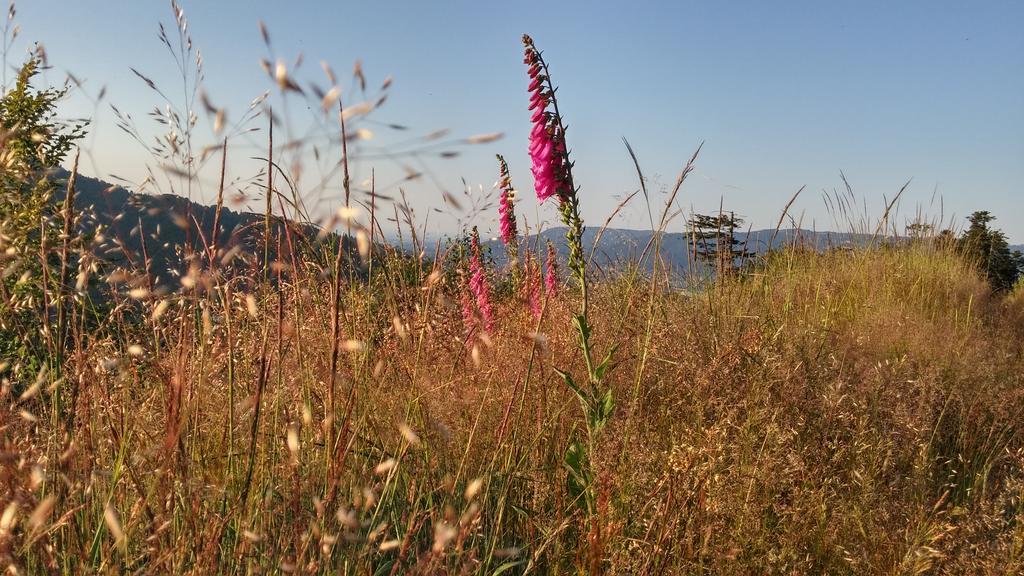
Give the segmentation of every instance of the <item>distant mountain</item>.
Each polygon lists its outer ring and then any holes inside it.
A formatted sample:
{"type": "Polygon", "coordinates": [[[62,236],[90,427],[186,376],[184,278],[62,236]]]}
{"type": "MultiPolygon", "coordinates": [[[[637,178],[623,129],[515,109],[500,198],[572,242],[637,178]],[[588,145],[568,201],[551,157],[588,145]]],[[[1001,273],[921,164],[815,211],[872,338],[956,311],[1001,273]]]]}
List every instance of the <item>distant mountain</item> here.
{"type": "MultiPolygon", "coordinates": [[[[186,238],[186,215],[190,213],[194,220],[192,246],[202,247],[203,243],[195,232],[197,228],[208,236],[212,230],[216,211],[215,207],[202,205],[173,194],[153,195],[131,192],[122,187],[79,174],[76,178],[75,208],[91,215],[92,222],[82,223],[88,227],[105,225],[111,246],[103,256],[112,262],[130,263],[139,268],[144,266],[143,247],[140,225],[145,234],[145,247],[148,254],[150,271],[155,277],[155,285],[164,285],[183,272],[183,255],[186,238]]],[[[221,211],[219,236],[216,245],[227,250],[239,246],[243,255],[262,253],[264,215],[248,212],[238,212],[224,206],[221,211]]],[[[63,202],[65,191],[60,185],[53,201],[63,202]]],[[[54,176],[64,182],[70,173],[61,169],[54,176]]],[[[304,232],[315,235],[320,229],[304,224],[304,232]]],[[[281,231],[279,220],[274,225],[281,231]]]]}
{"type": "MultiPolygon", "coordinates": [[[[186,214],[190,211],[199,229],[208,234],[213,226],[215,208],[195,203],[174,194],[154,195],[135,193],[95,178],[77,175],[75,208],[89,211],[94,215],[95,223],[105,225],[116,247],[104,256],[114,261],[130,262],[140,268],[143,264],[139,225],[144,230],[151,271],[157,278],[157,284],[167,283],[183,271],[182,256],[186,238],[185,230],[186,214]]],[[[766,229],[747,232],[736,232],[737,239],[746,245],[749,254],[762,254],[770,249],[798,243],[813,249],[862,245],[870,241],[871,235],[791,229],[766,229]]],[[[636,262],[653,236],[652,231],[612,228],[604,229],[595,252],[594,244],[599,228],[586,228],[583,241],[586,254],[594,253],[593,264],[600,270],[611,271],[636,262]]],[[[221,230],[217,245],[227,249],[240,245],[244,254],[262,253],[263,214],[240,212],[224,207],[221,213],[221,230]]],[[[671,275],[687,273],[692,259],[692,246],[688,235],[680,231],[662,235],[661,253],[671,275]]],[[[542,253],[548,240],[552,241],[563,263],[568,256],[564,240],[566,229],[558,226],[526,239],[542,253]]],[[[484,242],[498,265],[505,265],[505,251],[499,239],[484,242]]],[[[304,225],[308,236],[314,236],[321,230],[311,225],[304,225]]],[[[652,269],[652,261],[648,257],[644,264],[648,272],[652,269]]],[[[69,176],[65,170],[55,176],[61,180],[69,176]]],[[[63,201],[62,187],[53,201],[63,201]]],[[[193,246],[202,246],[199,238],[192,238],[193,246]]],[[[1024,251],[1024,244],[1010,247],[1024,251]]]]}
{"type": "MultiPolygon", "coordinates": [[[[799,243],[807,247],[819,250],[836,247],[863,245],[871,240],[872,235],[830,232],[819,232],[801,229],[781,229],[776,233],[774,228],[747,232],[736,232],[735,236],[751,255],[762,254],[773,248],[799,243]]],[[[639,230],[608,228],[603,231],[595,252],[594,245],[599,229],[586,228],[583,237],[584,250],[589,255],[594,252],[593,264],[604,270],[621,269],[624,264],[635,263],[651,241],[654,232],[647,230],[639,230]]],[[[663,233],[661,241],[661,253],[670,273],[687,273],[692,257],[692,245],[689,235],[681,232],[663,233]]],[[[531,246],[539,246],[538,250],[542,252],[547,241],[551,240],[563,262],[569,255],[564,241],[566,228],[558,227],[543,231],[539,236],[532,236],[527,240],[531,246]]],[[[497,264],[504,264],[506,260],[505,251],[499,239],[486,242],[497,264]]],[[[652,268],[651,258],[646,258],[645,267],[649,272],[652,268]]]]}

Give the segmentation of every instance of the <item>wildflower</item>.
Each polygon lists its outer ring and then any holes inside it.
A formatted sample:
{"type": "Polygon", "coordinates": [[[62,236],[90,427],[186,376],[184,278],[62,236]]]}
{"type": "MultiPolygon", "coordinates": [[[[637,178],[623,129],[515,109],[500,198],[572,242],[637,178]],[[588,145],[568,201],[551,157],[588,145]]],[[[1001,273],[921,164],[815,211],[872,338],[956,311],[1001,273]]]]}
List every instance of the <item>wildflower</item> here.
{"type": "Polygon", "coordinates": [[[487,332],[493,331],[494,318],[493,309],[490,303],[490,290],[486,274],[482,262],[478,231],[474,226],[471,241],[470,270],[469,288],[476,300],[476,304],[487,332]]]}
{"type": "Polygon", "coordinates": [[[515,251],[518,235],[513,203],[515,192],[511,186],[511,180],[508,171],[508,167],[504,159],[501,155],[497,155],[500,167],[500,176],[499,185],[501,190],[499,200],[500,233],[503,242],[509,249],[511,253],[515,251]]]}
{"type": "MultiPolygon", "coordinates": [[[[568,270],[580,288],[580,311],[571,318],[576,328],[580,350],[588,373],[589,387],[582,387],[566,372],[560,372],[566,383],[581,400],[586,423],[587,439],[573,439],[566,453],[565,462],[573,463],[570,478],[585,496],[578,501],[590,515],[598,509],[591,481],[594,476],[588,448],[594,447],[597,436],[608,420],[614,408],[612,388],[601,386],[611,355],[599,364],[594,363],[588,309],[588,286],[582,240],[584,230],[565,140],[565,128],[558,109],[554,87],[548,75],[548,68],[529,35],[524,35],[525,59],[529,72],[530,110],[533,110],[529,149],[537,196],[541,202],[552,196],[558,196],[560,217],[567,228],[568,270]]],[[[553,247],[548,243],[548,275],[547,282],[549,293],[557,286],[557,274],[554,267],[553,247]]],[[[540,266],[536,265],[534,273],[529,275],[529,285],[540,295],[540,266]]]]}
{"type": "Polygon", "coordinates": [[[557,256],[553,245],[549,240],[547,243],[547,255],[545,281],[546,293],[549,298],[553,298],[557,296],[558,290],[558,283],[557,256]]]}
{"type": "Polygon", "coordinates": [[[531,81],[529,85],[532,129],[530,135],[529,151],[537,196],[541,202],[553,196],[558,196],[560,217],[568,229],[566,234],[569,251],[569,268],[572,275],[579,283],[583,297],[583,311],[585,316],[587,302],[585,268],[582,245],[583,223],[579,213],[579,203],[571,172],[572,163],[569,159],[565,139],[565,127],[558,111],[555,90],[547,73],[547,67],[541,55],[528,35],[523,35],[525,50],[524,63],[528,64],[528,71],[531,81]],[[548,110],[549,104],[554,110],[548,110]]]}
{"type": "Polygon", "coordinates": [[[469,342],[469,338],[473,333],[476,327],[476,313],[472,297],[468,290],[461,290],[460,301],[462,312],[462,318],[467,339],[467,346],[469,342]]]}
{"type": "Polygon", "coordinates": [[[533,111],[531,118],[533,126],[530,133],[529,153],[532,163],[531,171],[534,177],[535,189],[538,199],[542,202],[553,196],[558,196],[562,202],[572,189],[569,167],[561,122],[557,114],[547,110],[548,105],[554,102],[554,91],[545,72],[544,63],[529,37],[524,35],[524,42],[526,46],[524,62],[528,65],[531,82],[528,89],[531,93],[529,109],[533,111]]]}

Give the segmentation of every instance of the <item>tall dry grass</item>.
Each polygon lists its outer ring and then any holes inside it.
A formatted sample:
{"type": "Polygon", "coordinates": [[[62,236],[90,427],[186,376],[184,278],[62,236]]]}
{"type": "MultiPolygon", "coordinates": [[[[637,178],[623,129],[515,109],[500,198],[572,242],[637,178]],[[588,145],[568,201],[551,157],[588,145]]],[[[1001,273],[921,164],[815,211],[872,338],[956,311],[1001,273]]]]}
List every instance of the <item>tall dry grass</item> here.
{"type": "Polygon", "coordinates": [[[424,276],[409,283],[386,263],[370,282],[344,285],[337,409],[325,408],[329,396],[331,279],[286,274],[250,294],[203,291],[120,303],[110,317],[116,329],[87,342],[69,359],[61,385],[78,388],[72,429],[28,414],[46,414],[51,385],[26,398],[5,394],[3,479],[7,491],[2,536],[6,560],[26,572],[256,572],[438,573],[551,572],[662,573],[1013,573],[1021,568],[1024,445],[1018,427],[1022,407],[1020,302],[993,299],[975,271],[947,250],[922,245],[846,252],[779,252],[759,271],[688,295],[658,290],[650,308],[648,282],[625,278],[597,283],[591,296],[600,345],[621,345],[613,380],[620,406],[593,461],[600,486],[596,522],[566,498],[561,451],[580,424],[574,402],[552,369],[574,358],[567,296],[548,302],[539,327],[519,302],[507,297],[498,304],[499,327],[487,346],[469,353],[460,341],[458,311],[443,284],[424,276]]]}
{"type": "MultiPolygon", "coordinates": [[[[284,145],[271,142],[258,183],[266,213],[245,244],[189,221],[184,270],[170,290],[160,289],[148,265],[103,271],[106,308],[98,325],[77,327],[56,369],[22,381],[7,364],[0,396],[0,560],[11,573],[684,574],[1014,574],[1024,569],[1024,437],[1019,429],[1024,403],[1024,299],[993,296],[977,271],[946,245],[926,240],[812,252],[796,245],[772,253],[745,271],[684,292],[638,265],[620,275],[590,278],[587,306],[595,350],[618,349],[608,379],[617,407],[588,456],[594,479],[592,508],[578,506],[566,486],[565,450],[587,425],[556,369],[586,374],[571,318],[582,302],[568,289],[545,301],[538,319],[519,298],[514,275],[492,270],[495,330],[466,344],[459,303],[461,283],[450,267],[459,254],[424,245],[409,204],[395,200],[394,219],[414,245],[409,254],[372,241],[381,231],[374,185],[360,219],[350,208],[326,226],[351,231],[347,241],[326,232],[315,238],[301,195],[279,157],[296,146],[286,133],[284,145]]],[[[155,158],[174,157],[167,181],[199,186],[197,173],[232,150],[229,139],[200,155],[182,140],[153,152],[155,158]]],[[[57,294],[67,320],[84,316],[69,286],[57,294]]],[[[352,204],[347,149],[339,166],[347,204],[352,204]]],[[[187,113],[199,97],[194,76],[186,75],[187,113]]],[[[273,73],[284,95],[295,90],[287,70],[273,73]]],[[[192,44],[175,4],[180,46],[192,44]]],[[[657,261],[661,247],[657,234],[644,255],[657,261]]],[[[888,232],[891,202],[875,231],[888,232]]],[[[339,96],[327,90],[320,99],[333,108],[339,96]]],[[[340,134],[353,116],[340,107],[340,134]]],[[[667,207],[656,230],[664,231],[672,215],[667,207]]],[[[222,166],[217,199],[222,207],[225,191],[222,166]]],[[[183,70],[189,54],[177,52],[183,70]]]]}

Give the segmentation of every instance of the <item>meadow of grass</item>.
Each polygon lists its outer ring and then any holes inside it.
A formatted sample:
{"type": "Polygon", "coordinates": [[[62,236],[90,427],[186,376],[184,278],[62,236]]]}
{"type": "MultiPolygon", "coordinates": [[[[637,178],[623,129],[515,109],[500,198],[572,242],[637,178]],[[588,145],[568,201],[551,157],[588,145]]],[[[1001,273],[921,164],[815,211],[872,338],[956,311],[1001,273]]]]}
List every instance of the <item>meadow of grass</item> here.
{"type": "Polygon", "coordinates": [[[215,280],[172,297],[145,296],[117,303],[103,337],[79,334],[60,380],[14,396],[9,384],[4,389],[2,554],[23,572],[236,573],[240,572],[455,573],[1018,573],[1022,567],[1024,471],[1021,299],[995,299],[975,270],[947,249],[922,242],[914,246],[826,252],[780,251],[749,276],[727,279],[685,296],[629,275],[594,283],[592,311],[600,345],[620,345],[610,380],[619,406],[593,456],[598,508],[590,515],[567,498],[562,450],[579,423],[576,402],[552,370],[576,361],[567,318],[574,298],[570,293],[548,301],[538,323],[512,295],[498,299],[496,332],[467,351],[458,312],[439,273],[384,264],[370,282],[342,283],[335,409],[329,407],[332,283],[298,267],[249,293],[233,291],[230,280],[215,280]]]}
{"type": "MultiPolygon", "coordinates": [[[[554,141],[534,162],[566,163],[542,179],[570,228],[568,275],[551,291],[540,290],[544,246],[528,246],[503,270],[476,259],[476,243],[423,246],[408,210],[404,214],[412,251],[379,244],[379,216],[350,208],[327,226],[350,233],[349,243],[326,231],[317,239],[294,202],[299,192],[267,185],[265,224],[222,246],[219,232],[189,223],[181,278],[127,263],[104,265],[92,251],[103,233],[72,241],[79,217],[63,209],[63,233],[40,247],[44,283],[37,309],[48,355],[37,365],[13,358],[0,363],[0,560],[9,573],[661,574],[1019,574],[1024,567],[1024,295],[994,293],[976,266],[942,238],[887,241],[889,210],[877,228],[880,240],[850,249],[807,250],[796,243],[761,256],[738,272],[691,283],[689,290],[638,263],[614,273],[588,272],[580,244],[578,206],[557,110],[539,121],[554,141]],[[60,264],[57,283],[44,276],[51,262],[60,264]]],[[[174,140],[170,154],[184,159],[175,177],[194,178],[192,151],[174,140]]],[[[340,169],[348,209],[350,185],[347,150],[340,169]]],[[[678,180],[670,205],[696,158],[695,154],[678,180]]],[[[658,260],[657,234],[645,257],[658,260]]],[[[673,218],[666,207],[658,230],[673,218]]],[[[339,102],[342,135],[347,116],[339,102]]],[[[289,90],[287,70],[277,80],[289,90]]]]}

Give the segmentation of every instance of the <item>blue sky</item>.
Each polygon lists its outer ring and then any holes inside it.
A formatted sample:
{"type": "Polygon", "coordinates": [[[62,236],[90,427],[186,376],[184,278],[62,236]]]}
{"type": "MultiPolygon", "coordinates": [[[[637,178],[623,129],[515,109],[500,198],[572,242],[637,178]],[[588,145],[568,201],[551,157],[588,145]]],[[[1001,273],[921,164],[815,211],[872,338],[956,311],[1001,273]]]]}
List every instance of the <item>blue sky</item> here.
{"type": "MultiPolygon", "coordinates": [[[[773,227],[784,204],[801,185],[808,187],[793,209],[808,228],[836,229],[821,199],[821,191],[841,187],[840,169],[875,216],[905,181],[914,178],[901,203],[901,220],[921,209],[931,216],[942,213],[960,223],[972,210],[989,209],[1013,242],[1024,242],[1024,33],[1024,4],[1017,2],[549,2],[290,2],[182,0],[194,42],[203,53],[209,97],[236,120],[254,96],[274,87],[257,62],[267,54],[256,23],[266,21],[275,55],[291,63],[301,51],[305,59],[296,76],[325,84],[319,62],[331,62],[346,97],[357,98],[349,73],[358,58],[372,86],[394,76],[389,101],[373,118],[410,127],[398,135],[379,125],[365,125],[378,135],[369,145],[381,146],[444,127],[461,136],[500,131],[506,136],[496,143],[462,148],[459,158],[427,160],[433,177],[407,183],[406,192],[421,218],[431,211],[431,229],[451,231],[469,218],[443,203],[440,188],[461,195],[465,180],[482,206],[497,175],[493,153],[505,154],[521,196],[520,211],[532,222],[555,223],[553,206],[536,207],[525,147],[529,127],[520,34],[530,32],[549,60],[566,120],[587,222],[598,226],[638,183],[621,138],[629,138],[651,183],[653,209],[659,213],[666,189],[700,141],[705,143],[694,177],[684,185],[679,205],[710,213],[721,203],[761,227],[773,227]]],[[[58,84],[67,70],[86,80],[86,95],[107,87],[106,101],[96,108],[80,93],[67,102],[67,114],[95,116],[87,172],[143,180],[146,153],[115,127],[108,103],[132,113],[145,132],[160,133],[145,113],[161,102],[128,68],[140,69],[173,95],[178,76],[172,60],[157,39],[158,22],[173,26],[166,1],[84,2],[33,0],[18,4],[22,36],[8,60],[18,62],[30,40],[44,43],[52,66],[46,80],[58,84]]],[[[354,151],[356,179],[365,179],[372,167],[379,182],[392,182],[401,173],[394,163],[354,151]]],[[[238,159],[260,154],[262,133],[250,133],[233,144],[232,176],[242,177],[254,167],[238,159]]],[[[613,223],[622,227],[646,227],[648,213],[639,196],[613,223]]],[[[292,97],[288,116],[296,133],[317,115],[292,97]]],[[[472,218],[485,231],[495,231],[494,218],[488,212],[472,218]]],[[[325,194],[337,193],[341,178],[334,178],[325,194]]],[[[196,196],[209,201],[209,185],[196,196]]],[[[274,91],[275,109],[286,109],[274,91]]]]}

